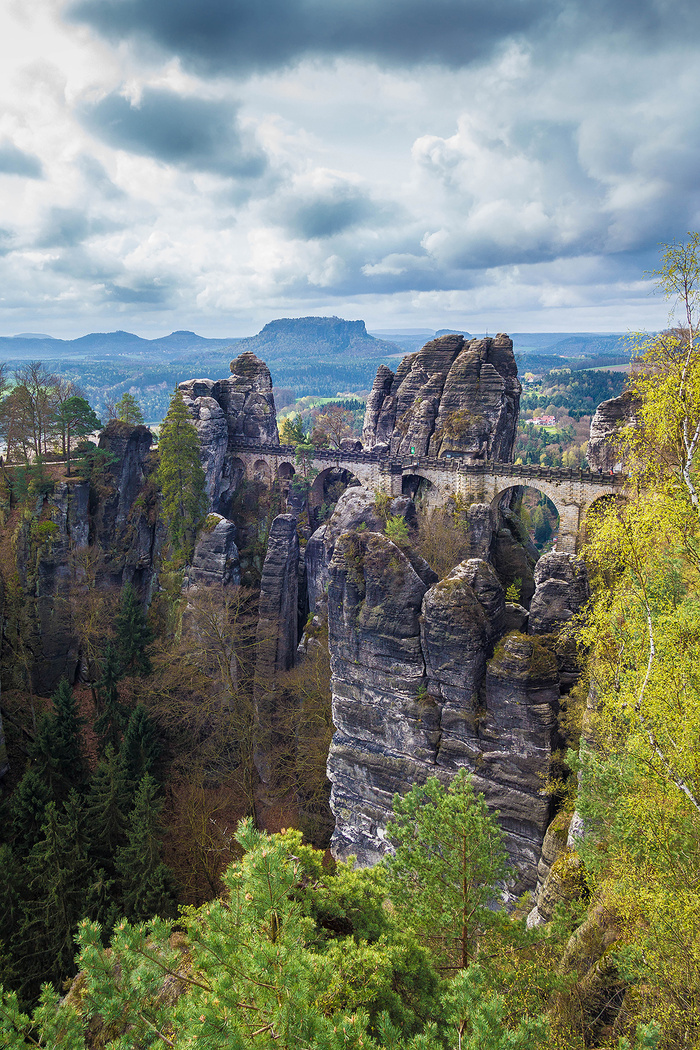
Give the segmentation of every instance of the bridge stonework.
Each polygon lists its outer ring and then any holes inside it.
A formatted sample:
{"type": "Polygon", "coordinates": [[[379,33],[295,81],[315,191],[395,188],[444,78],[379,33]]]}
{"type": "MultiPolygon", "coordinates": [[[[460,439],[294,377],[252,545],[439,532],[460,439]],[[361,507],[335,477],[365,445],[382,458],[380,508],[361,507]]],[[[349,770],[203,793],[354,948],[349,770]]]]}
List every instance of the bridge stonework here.
{"type": "MultiPolygon", "coordinates": [[[[560,517],[558,550],[575,554],[578,536],[586,514],[595,501],[606,496],[621,495],[626,479],[622,474],[601,474],[588,471],[494,462],[469,462],[458,458],[405,457],[399,458],[366,451],[352,452],[329,450],[314,450],[307,462],[316,473],[311,494],[312,501],[321,501],[323,479],[330,470],[341,468],[351,473],[363,486],[394,496],[402,495],[405,478],[421,486],[421,498],[427,507],[436,507],[444,504],[450,496],[457,495],[469,502],[491,503],[495,508],[509,490],[516,486],[528,486],[546,495],[555,506],[560,517]]],[[[286,483],[299,470],[293,446],[253,445],[237,445],[233,451],[247,478],[272,482],[276,480],[286,483]]]]}

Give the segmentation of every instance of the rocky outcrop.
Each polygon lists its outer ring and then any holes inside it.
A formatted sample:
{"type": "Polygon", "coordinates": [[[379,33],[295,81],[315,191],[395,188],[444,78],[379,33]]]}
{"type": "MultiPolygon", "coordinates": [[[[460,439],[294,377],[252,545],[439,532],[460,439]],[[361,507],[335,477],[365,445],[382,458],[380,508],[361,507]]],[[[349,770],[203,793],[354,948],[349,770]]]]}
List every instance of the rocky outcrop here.
{"type": "Polygon", "coordinates": [[[230,501],[242,474],[236,464],[235,447],[241,444],[279,444],[271,376],[267,365],[251,352],[245,352],[231,362],[231,375],[221,380],[195,379],[178,384],[197,430],[200,442],[200,453],[205,474],[207,492],[212,510],[225,514],[230,510],[230,501]]]}
{"type": "Polygon", "coordinates": [[[4,777],[9,768],[8,757],[1,714],[0,716],[0,778],[4,777]]]}
{"type": "Polygon", "coordinates": [[[298,643],[298,591],[299,544],[296,516],[283,513],[274,519],[270,531],[260,587],[254,695],[258,725],[263,729],[255,757],[255,762],[262,781],[268,782],[270,767],[270,753],[275,744],[275,735],[278,730],[278,691],[275,681],[275,674],[292,668],[298,643]]]}
{"type": "Polygon", "coordinates": [[[590,591],[587,572],[582,560],[570,554],[552,551],[542,556],[536,565],[534,577],[536,589],[530,605],[528,627],[529,634],[546,634],[558,631],[562,626],[581,610],[590,597],[590,591]]]}
{"type": "Polygon", "coordinates": [[[134,583],[138,590],[149,591],[153,577],[156,547],[159,535],[158,516],[158,492],[153,478],[156,462],[150,454],[152,439],[151,431],[143,426],[132,427],[117,420],[109,422],[99,438],[99,447],[107,456],[101,495],[94,518],[95,538],[104,554],[107,572],[115,586],[127,581],[134,583]]]}
{"type": "Polygon", "coordinates": [[[427,343],[418,353],[405,357],[394,376],[386,366],[380,367],[367,403],[363,431],[363,442],[367,448],[388,449],[395,455],[442,456],[458,453],[477,459],[509,461],[512,457],[519,411],[520,386],[511,341],[506,335],[465,341],[463,335],[446,335],[427,343]]]}
{"type": "Polygon", "coordinates": [[[620,433],[623,428],[635,422],[638,403],[630,391],[626,390],[620,396],[600,403],[591,421],[589,441],[586,456],[592,470],[599,470],[604,472],[623,470],[623,457],[619,442],[620,433]]]}
{"type": "MultiPolygon", "coordinates": [[[[330,564],[337,539],[346,531],[359,528],[382,533],[387,516],[402,516],[406,522],[409,535],[415,535],[418,527],[416,508],[412,500],[405,496],[395,497],[380,508],[376,494],[361,486],[353,486],[342,494],[329,521],[317,529],[308,540],[306,547],[306,573],[309,608],[312,614],[320,597],[328,588],[330,564]]],[[[408,550],[407,554],[419,576],[428,583],[436,582],[437,576],[415,551],[408,550]]]]}
{"type": "Polygon", "coordinates": [[[338,858],[355,854],[362,865],[375,862],[386,851],[385,833],[393,796],[434,774],[447,782],[459,768],[469,769],[491,808],[499,810],[510,854],[519,873],[516,891],[535,886],[540,849],[550,815],[549,799],[542,792],[557,742],[556,712],[560,693],[559,663],[547,640],[512,632],[491,652],[505,628],[505,594],[492,566],[482,559],[467,559],[442,581],[428,584],[415,570],[406,554],[381,533],[365,529],[344,532],[336,539],[329,569],[328,610],[335,734],[327,763],[332,786],[331,805],[337,821],[331,849],[338,858]]]}
{"type": "Polygon", "coordinates": [[[238,549],[235,542],[236,528],[233,522],[218,514],[210,514],[206,520],[197,541],[191,566],[187,568],[185,586],[218,585],[223,586],[239,584],[241,575],[238,549]]]}

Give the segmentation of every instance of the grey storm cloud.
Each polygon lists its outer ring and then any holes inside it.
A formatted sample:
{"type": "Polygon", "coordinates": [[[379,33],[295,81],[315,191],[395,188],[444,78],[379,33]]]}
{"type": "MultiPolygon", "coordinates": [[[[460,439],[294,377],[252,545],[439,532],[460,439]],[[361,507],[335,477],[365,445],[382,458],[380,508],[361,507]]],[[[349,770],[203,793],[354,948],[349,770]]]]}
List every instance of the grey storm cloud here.
{"type": "Polygon", "coordinates": [[[141,38],[177,54],[199,70],[245,72],[289,64],[309,55],[357,55],[401,63],[432,61],[458,66],[489,50],[501,37],[533,28],[549,5],[537,0],[451,0],[247,0],[160,0],[78,0],[67,10],[70,18],[88,23],[111,39],[141,38]]]}
{"type": "Polygon", "coordinates": [[[11,142],[7,141],[0,144],[0,173],[21,176],[41,180],[44,176],[42,165],[38,157],[22,151],[11,142]]]}
{"type": "Polygon", "coordinates": [[[121,228],[121,226],[109,220],[90,217],[83,209],[54,207],[48,211],[35,243],[35,247],[73,248],[89,238],[121,228]]]}
{"type": "Polygon", "coordinates": [[[293,237],[309,240],[328,238],[359,227],[371,225],[375,228],[386,225],[397,218],[400,210],[394,205],[376,202],[354,185],[340,184],[320,193],[287,200],[277,210],[277,217],[293,237]]]}
{"type": "Polygon", "coordinates": [[[308,56],[357,56],[395,64],[438,63],[457,68],[487,55],[505,39],[524,35],[535,41],[554,35],[579,47],[582,35],[616,34],[631,37],[641,45],[657,46],[660,38],[673,39],[696,33],[700,25],[700,7],[695,0],[591,0],[492,0],[231,0],[105,0],[75,0],[68,9],[68,18],[88,23],[111,39],[141,39],[177,55],[199,71],[241,73],[287,65],[308,56]]]}
{"type": "Polygon", "coordinates": [[[82,121],[90,131],[111,146],[151,157],[162,162],[192,170],[207,171],[230,177],[257,178],[265,172],[267,164],[264,154],[252,144],[246,143],[237,125],[237,111],[233,103],[182,96],[169,90],[147,88],[138,103],[133,103],[117,93],[112,93],[91,106],[83,105],[81,113],[82,121]]]}

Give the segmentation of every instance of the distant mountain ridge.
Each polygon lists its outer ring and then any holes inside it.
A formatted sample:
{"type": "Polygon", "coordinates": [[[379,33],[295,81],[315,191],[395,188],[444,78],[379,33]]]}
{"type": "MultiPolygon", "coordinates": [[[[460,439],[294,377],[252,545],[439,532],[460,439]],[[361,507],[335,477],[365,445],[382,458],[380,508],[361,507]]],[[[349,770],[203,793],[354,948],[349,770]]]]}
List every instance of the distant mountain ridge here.
{"type": "Polygon", "coordinates": [[[93,353],[108,354],[125,352],[142,353],[150,350],[169,351],[179,353],[204,349],[209,350],[238,343],[238,338],[210,339],[189,331],[177,331],[155,339],[147,339],[126,331],[116,331],[108,333],[92,333],[70,340],[65,340],[43,335],[24,334],[13,336],[0,336],[0,357],[24,357],[53,359],[64,355],[93,353]]]}
{"type": "Polygon", "coordinates": [[[351,321],[336,317],[322,317],[311,316],[300,318],[282,318],[270,322],[255,336],[237,341],[236,352],[253,351],[260,358],[269,362],[281,358],[290,358],[299,355],[333,359],[340,355],[375,358],[383,355],[400,353],[403,348],[395,343],[369,335],[363,320],[351,321]]]}

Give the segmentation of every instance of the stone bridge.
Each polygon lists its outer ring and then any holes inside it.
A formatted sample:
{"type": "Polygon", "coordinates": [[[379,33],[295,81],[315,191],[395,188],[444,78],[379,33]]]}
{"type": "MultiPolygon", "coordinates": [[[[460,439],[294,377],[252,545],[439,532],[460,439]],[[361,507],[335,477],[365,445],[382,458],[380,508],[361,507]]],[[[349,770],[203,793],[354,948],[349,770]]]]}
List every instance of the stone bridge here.
{"type": "Polygon", "coordinates": [[[470,502],[487,502],[496,507],[509,491],[518,486],[529,486],[547,496],[556,508],[560,518],[558,550],[575,553],[578,534],[587,512],[595,501],[605,496],[621,495],[626,479],[624,475],[595,473],[589,471],[495,462],[474,462],[458,456],[439,458],[413,456],[400,458],[368,451],[341,451],[316,449],[307,457],[306,466],[296,463],[294,446],[254,445],[239,444],[235,448],[233,465],[249,479],[263,480],[270,484],[277,479],[286,488],[297,472],[306,470],[314,477],[309,498],[313,506],[322,503],[324,482],[330,472],[339,468],[351,473],[363,486],[395,496],[408,493],[426,508],[443,505],[450,495],[458,495],[470,502]]]}

